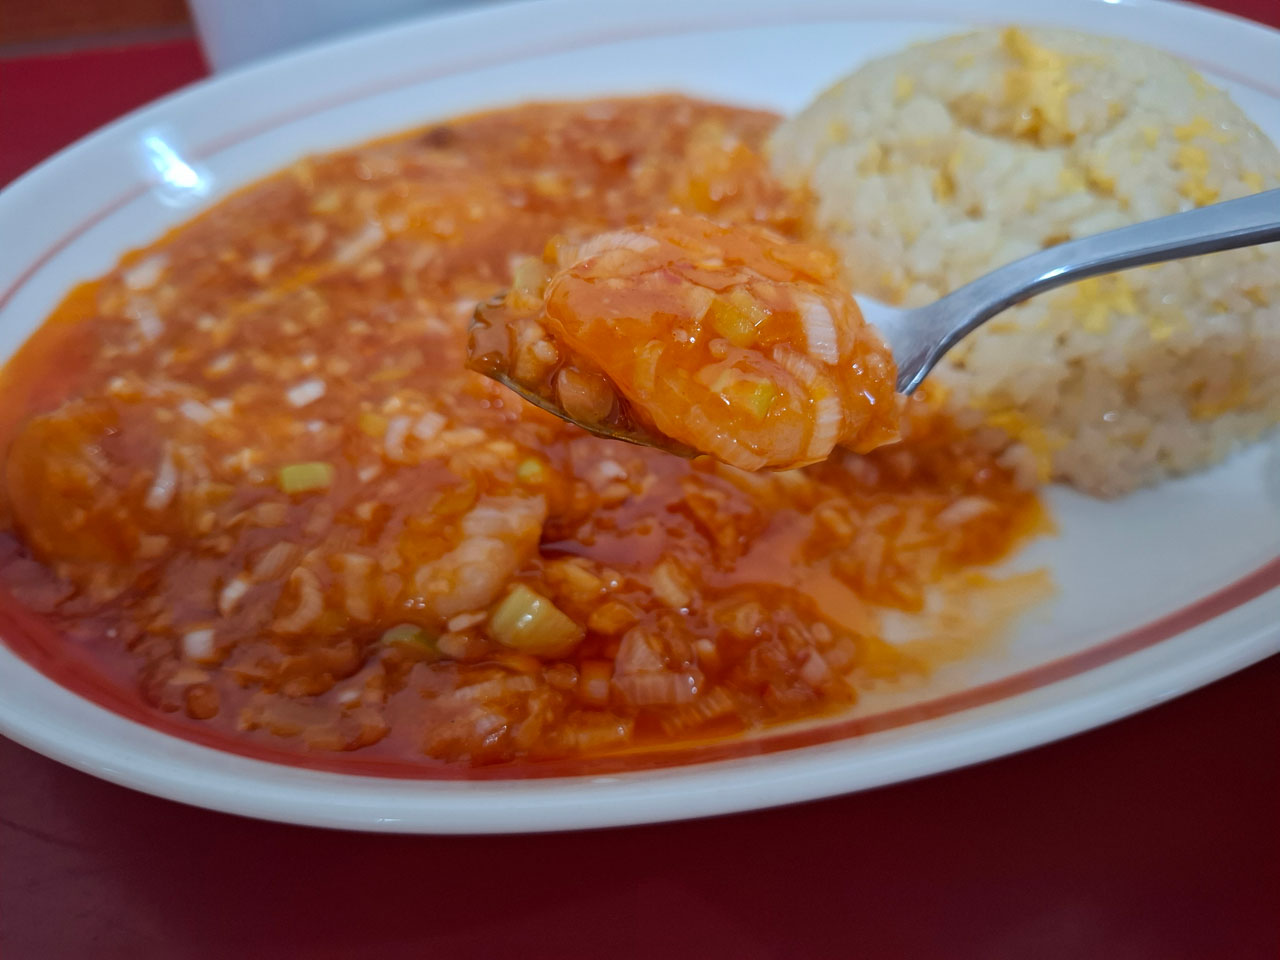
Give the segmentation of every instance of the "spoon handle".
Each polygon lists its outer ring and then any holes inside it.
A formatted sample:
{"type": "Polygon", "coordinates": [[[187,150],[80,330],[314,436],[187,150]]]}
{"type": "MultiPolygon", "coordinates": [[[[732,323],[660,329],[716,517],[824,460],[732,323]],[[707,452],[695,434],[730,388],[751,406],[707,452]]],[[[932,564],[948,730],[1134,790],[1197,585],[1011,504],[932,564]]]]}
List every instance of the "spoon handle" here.
{"type": "Polygon", "coordinates": [[[1057,244],[1000,268],[956,290],[919,312],[929,314],[918,335],[932,341],[932,348],[917,354],[914,365],[899,378],[899,390],[910,393],[948,349],[983,322],[1013,305],[1038,294],[1081,279],[1153,263],[1280,240],[1280,188],[1057,244]]]}

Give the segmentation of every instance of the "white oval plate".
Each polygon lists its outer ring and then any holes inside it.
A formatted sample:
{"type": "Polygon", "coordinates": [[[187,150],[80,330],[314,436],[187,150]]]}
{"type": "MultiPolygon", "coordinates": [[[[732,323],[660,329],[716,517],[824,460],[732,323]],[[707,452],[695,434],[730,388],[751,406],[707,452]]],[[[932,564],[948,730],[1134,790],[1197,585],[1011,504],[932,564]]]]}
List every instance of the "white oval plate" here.
{"type": "MultiPolygon", "coordinates": [[[[858,790],[1003,755],[1113,720],[1208,682],[1280,650],[1280,513],[1276,508],[1277,448],[1258,445],[1209,472],[1107,504],[1055,489],[1049,496],[1063,534],[1034,543],[1016,565],[1049,565],[1059,589],[1056,598],[1024,621],[1002,653],[942,672],[925,692],[872,716],[759,738],[719,759],[620,775],[493,780],[404,780],[322,772],[248,759],[167,736],[98,707],[58,686],[0,644],[0,731],[35,750],[105,779],[187,803],[281,821],[369,830],[434,833],[527,831],[629,824],[737,811],[858,790]]],[[[1171,49],[1225,84],[1264,130],[1280,140],[1280,33],[1199,8],[1149,0],[1066,0],[1032,7],[1021,0],[897,0],[878,2],[648,0],[640,5],[554,0],[500,7],[403,25],[286,57],[196,85],[112,124],[33,170],[0,195],[0,354],[11,354],[74,282],[105,272],[124,250],[147,242],[220,196],[309,152],[332,149],[470,110],[532,99],[678,90],[731,102],[791,111],[866,58],[967,26],[1032,20],[1129,37],[1171,49]]]]}

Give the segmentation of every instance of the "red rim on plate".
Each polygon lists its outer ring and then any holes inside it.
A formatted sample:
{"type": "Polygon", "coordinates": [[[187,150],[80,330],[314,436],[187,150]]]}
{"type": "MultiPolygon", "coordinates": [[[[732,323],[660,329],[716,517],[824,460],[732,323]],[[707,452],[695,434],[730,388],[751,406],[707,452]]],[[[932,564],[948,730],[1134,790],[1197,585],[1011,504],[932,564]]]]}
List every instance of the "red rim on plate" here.
{"type": "MultiPolygon", "coordinates": [[[[612,756],[476,768],[430,767],[418,763],[355,755],[309,755],[212,733],[176,717],[156,712],[108,687],[96,670],[50,636],[53,627],[12,603],[0,604],[0,633],[10,648],[46,676],[55,675],[67,689],[128,719],[189,742],[264,761],[317,771],[427,780],[490,780],[569,777],[686,766],[808,747],[943,717],[1040,689],[1124,658],[1221,617],[1280,586],[1280,558],[1273,559],[1220,589],[1166,615],[1077,652],[1000,679],[909,706],[691,746],[640,750],[612,756]]],[[[421,67],[386,80],[289,110],[216,139],[192,155],[205,161],[274,127],[380,93],[497,63],[500,54],[479,54],[439,67],[421,67]]],[[[38,271],[83,234],[149,191],[140,184],[100,207],[34,257],[0,297],[2,309],[38,271]]],[[[537,51],[537,55],[599,45],[611,41],[724,27],[708,18],[706,24],[681,23],[678,29],[653,29],[641,34],[618,28],[585,33],[537,51]]],[[[867,16],[826,9],[824,19],[863,20],[867,16]]],[[[1280,90],[1249,77],[1248,84],[1280,99],[1280,90]]],[[[772,24],[777,17],[756,17],[772,24]]]]}

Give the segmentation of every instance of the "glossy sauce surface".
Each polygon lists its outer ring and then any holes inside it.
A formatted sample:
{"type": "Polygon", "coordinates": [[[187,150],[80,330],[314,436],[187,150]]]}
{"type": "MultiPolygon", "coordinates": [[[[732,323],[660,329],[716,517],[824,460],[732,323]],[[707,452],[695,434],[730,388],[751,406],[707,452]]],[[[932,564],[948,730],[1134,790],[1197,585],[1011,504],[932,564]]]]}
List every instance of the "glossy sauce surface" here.
{"type": "Polygon", "coordinates": [[[816,245],[788,239],[755,224],[723,225],[704,217],[665,211],[643,227],[607,232],[578,245],[552,242],[542,261],[526,261],[517,268],[512,290],[501,300],[480,306],[472,326],[468,360],[474,369],[489,373],[583,425],[608,427],[605,433],[701,452],[744,470],[797,468],[827,458],[838,443],[860,453],[898,439],[893,359],[839,280],[835,255],[816,245]]]}
{"type": "Polygon", "coordinates": [[[1039,525],[1042,516],[1025,463],[994,434],[957,423],[926,395],[905,404],[899,442],[863,456],[844,452],[804,470],[762,476],[592,437],[543,413],[464,367],[467,324],[476,303],[511,286],[513,268],[558,236],[568,243],[650,220],[672,206],[726,223],[758,223],[787,238],[804,235],[807,204],[772,180],[758,150],[775,117],[665,96],[632,100],[526,106],[457,120],[396,139],[304,161],[235,195],[71,295],[4,370],[4,582],[8,617],[39,623],[25,652],[48,671],[91,671],[118,701],[135,704],[163,728],[304,757],[350,750],[432,771],[656,749],[832,713],[855,703],[862,689],[926,673],[933,649],[995,632],[1018,605],[979,568],[1004,556],[1039,525]],[[907,616],[920,640],[898,645],[885,642],[886,621],[907,616]]]}

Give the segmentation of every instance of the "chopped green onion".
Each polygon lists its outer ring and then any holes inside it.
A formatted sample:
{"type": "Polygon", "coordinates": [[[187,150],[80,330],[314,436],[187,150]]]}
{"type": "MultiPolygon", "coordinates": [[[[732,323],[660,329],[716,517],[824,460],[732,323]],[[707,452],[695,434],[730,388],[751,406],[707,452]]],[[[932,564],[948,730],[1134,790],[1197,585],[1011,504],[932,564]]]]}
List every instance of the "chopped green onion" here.
{"type": "Polygon", "coordinates": [[[585,636],[583,628],[559,609],[547,598],[525,586],[517,584],[492,612],[489,619],[488,632],[499,643],[525,653],[552,656],[565,654],[585,636]]]}
{"type": "Polygon", "coordinates": [[[508,303],[517,308],[532,308],[540,304],[549,276],[548,267],[538,259],[530,257],[524,260],[516,266],[508,296],[508,303]]]}
{"type": "Polygon", "coordinates": [[[520,462],[516,470],[516,475],[518,480],[525,483],[538,483],[543,481],[546,471],[542,461],[531,456],[520,462]]]}
{"type": "Polygon", "coordinates": [[[279,487],[287,494],[294,494],[326,489],[332,484],[335,472],[333,466],[326,462],[305,462],[283,466],[279,472],[279,487]]]}
{"type": "Polygon", "coordinates": [[[756,342],[756,329],[768,319],[768,311],[754,299],[747,290],[738,286],[726,296],[717,297],[713,302],[709,313],[712,325],[719,334],[729,340],[734,346],[747,347],[756,342]]]}
{"type": "Polygon", "coordinates": [[[746,404],[756,417],[762,419],[767,415],[777,395],[777,388],[771,381],[760,381],[746,400],[746,404]]]}
{"type": "Polygon", "coordinates": [[[548,276],[547,267],[538,259],[530,257],[525,259],[518,264],[514,271],[512,286],[515,289],[539,295],[546,283],[548,276]]]}
{"type": "Polygon", "coordinates": [[[731,367],[722,369],[711,384],[711,390],[717,393],[728,402],[737,406],[744,407],[761,420],[768,414],[777,395],[777,388],[773,382],[745,375],[736,369],[731,367]]]}
{"type": "Polygon", "coordinates": [[[381,639],[382,643],[410,643],[430,647],[434,647],[435,637],[422,627],[412,624],[404,623],[391,627],[382,634],[381,639]]]}

